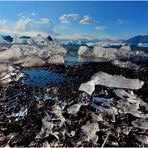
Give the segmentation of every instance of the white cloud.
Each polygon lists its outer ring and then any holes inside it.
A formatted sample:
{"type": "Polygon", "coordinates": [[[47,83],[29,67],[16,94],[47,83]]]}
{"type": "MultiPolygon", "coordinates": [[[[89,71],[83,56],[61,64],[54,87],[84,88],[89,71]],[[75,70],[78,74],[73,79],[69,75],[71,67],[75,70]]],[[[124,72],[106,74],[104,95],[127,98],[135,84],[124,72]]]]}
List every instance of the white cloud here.
{"type": "Polygon", "coordinates": [[[109,28],[106,26],[96,26],[96,30],[104,30],[109,28]]]}
{"type": "Polygon", "coordinates": [[[53,25],[52,21],[47,18],[42,18],[38,20],[23,16],[20,19],[13,23],[8,20],[0,20],[0,33],[6,34],[19,35],[28,35],[33,36],[39,34],[39,33],[44,35],[53,34],[54,34],[53,27],[54,29],[54,23],[53,25]]]}
{"type": "Polygon", "coordinates": [[[31,14],[32,16],[36,16],[36,13],[32,12],[31,14]]]}
{"type": "Polygon", "coordinates": [[[22,16],[21,19],[18,20],[15,25],[17,31],[18,30],[25,30],[27,26],[33,22],[33,20],[28,17],[26,17],[22,16]]]}
{"type": "Polygon", "coordinates": [[[0,26],[2,26],[7,28],[9,23],[9,21],[5,19],[1,20],[0,21],[0,26]]]}
{"type": "Polygon", "coordinates": [[[20,17],[24,15],[24,12],[22,12],[18,14],[18,17],[20,17]]]}
{"type": "Polygon", "coordinates": [[[119,19],[117,20],[118,24],[122,25],[120,24],[126,24],[127,26],[128,22],[127,20],[119,19]]]}
{"type": "Polygon", "coordinates": [[[80,21],[80,24],[89,24],[93,22],[93,21],[89,15],[85,15],[80,21]]]}
{"type": "Polygon", "coordinates": [[[66,24],[71,22],[72,21],[76,21],[78,18],[79,14],[65,14],[59,17],[59,18],[62,23],[66,24]]]}

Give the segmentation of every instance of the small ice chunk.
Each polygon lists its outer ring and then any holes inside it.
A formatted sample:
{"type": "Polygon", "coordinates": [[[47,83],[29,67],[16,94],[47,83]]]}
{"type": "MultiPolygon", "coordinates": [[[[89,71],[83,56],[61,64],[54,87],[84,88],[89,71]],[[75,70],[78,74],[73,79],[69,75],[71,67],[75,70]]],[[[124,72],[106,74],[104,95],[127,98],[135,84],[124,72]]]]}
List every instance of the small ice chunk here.
{"type": "Polygon", "coordinates": [[[134,127],[137,128],[148,130],[148,119],[136,119],[136,120],[131,122],[134,127]]]}
{"type": "Polygon", "coordinates": [[[0,65],[0,83],[3,84],[7,84],[13,81],[17,81],[23,77],[25,77],[25,74],[19,70],[16,66],[10,64],[2,63],[0,65]]]}
{"type": "Polygon", "coordinates": [[[98,138],[98,135],[97,137],[96,132],[100,131],[98,123],[96,122],[91,123],[90,121],[87,121],[87,123],[81,127],[81,128],[86,135],[88,137],[84,140],[87,141],[92,140],[96,142],[97,142],[98,138]]]}
{"type": "Polygon", "coordinates": [[[69,114],[75,114],[81,109],[79,108],[83,105],[80,103],[76,103],[78,104],[75,104],[67,108],[68,115],[69,114]]]}
{"type": "Polygon", "coordinates": [[[83,91],[89,94],[90,95],[94,92],[95,88],[95,85],[94,81],[90,81],[92,80],[88,81],[87,83],[82,83],[79,88],[80,91],[83,91]]]}
{"type": "Polygon", "coordinates": [[[80,46],[78,51],[78,55],[81,56],[91,56],[89,49],[87,46],[80,46]]]}
{"type": "Polygon", "coordinates": [[[47,101],[52,101],[54,99],[52,97],[47,95],[46,93],[44,96],[44,99],[42,100],[47,101]]]}
{"type": "Polygon", "coordinates": [[[97,114],[92,112],[91,116],[92,114],[92,119],[97,122],[102,121],[104,121],[102,115],[100,113],[99,115],[97,114]]]}
{"type": "Polygon", "coordinates": [[[136,137],[138,141],[142,142],[144,144],[148,145],[148,136],[146,135],[135,135],[135,137],[136,137]]]}
{"type": "Polygon", "coordinates": [[[144,83],[145,82],[138,80],[140,79],[129,79],[124,77],[120,75],[111,75],[104,72],[100,72],[96,73],[93,77],[92,75],[91,80],[85,83],[82,83],[79,89],[81,91],[87,92],[90,96],[94,91],[95,89],[95,85],[101,85],[113,88],[119,88],[130,89],[134,89],[132,90],[136,89],[136,90],[141,88],[144,83]]]}
{"type": "Polygon", "coordinates": [[[130,61],[122,62],[124,61],[114,60],[116,61],[111,62],[118,67],[131,69],[136,70],[140,69],[139,68],[139,66],[135,64],[130,61]]]}
{"type": "Polygon", "coordinates": [[[146,119],[148,116],[148,114],[144,114],[140,111],[138,110],[139,108],[139,103],[131,103],[127,100],[123,99],[121,100],[119,100],[117,106],[118,110],[119,108],[119,113],[124,114],[129,114],[127,113],[131,114],[136,117],[146,119]]]}
{"type": "Polygon", "coordinates": [[[27,107],[26,109],[23,109],[16,113],[12,113],[12,114],[7,116],[8,118],[13,117],[23,117],[27,116],[28,111],[27,107]]]}
{"type": "Polygon", "coordinates": [[[125,99],[129,101],[131,103],[137,103],[143,106],[147,104],[141,99],[135,95],[133,91],[129,90],[128,91],[121,89],[115,89],[114,91],[117,96],[123,99],[125,99]]]}

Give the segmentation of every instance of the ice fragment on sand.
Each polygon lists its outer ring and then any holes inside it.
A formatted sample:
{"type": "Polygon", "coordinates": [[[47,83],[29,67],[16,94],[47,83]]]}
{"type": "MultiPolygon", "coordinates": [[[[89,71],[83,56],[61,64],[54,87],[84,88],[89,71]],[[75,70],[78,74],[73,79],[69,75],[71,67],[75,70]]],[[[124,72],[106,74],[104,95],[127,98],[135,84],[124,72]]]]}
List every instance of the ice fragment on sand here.
{"type": "Polygon", "coordinates": [[[2,63],[0,65],[0,83],[3,84],[7,84],[13,81],[17,81],[23,77],[25,77],[25,74],[18,69],[20,68],[17,68],[17,67],[10,64],[2,63]]]}
{"type": "Polygon", "coordinates": [[[12,114],[7,116],[8,118],[13,117],[17,117],[22,118],[26,116],[27,116],[28,111],[27,107],[26,109],[23,109],[16,113],[12,113],[12,114]]]}
{"type": "Polygon", "coordinates": [[[131,122],[134,127],[137,128],[143,129],[147,130],[148,128],[148,119],[137,119],[131,122]]]}
{"type": "Polygon", "coordinates": [[[129,114],[127,113],[131,114],[136,117],[145,119],[148,118],[148,114],[144,114],[140,111],[138,110],[139,108],[139,103],[131,103],[127,100],[123,99],[121,100],[119,100],[117,106],[118,110],[119,108],[119,113],[124,114],[129,114]]]}
{"type": "Polygon", "coordinates": [[[136,137],[138,141],[142,142],[144,144],[148,145],[148,136],[146,135],[135,135],[135,137],[136,137]]]}
{"type": "Polygon", "coordinates": [[[102,115],[100,113],[99,115],[95,113],[91,112],[93,113],[91,115],[93,120],[97,122],[102,121],[104,121],[102,115]]]}
{"type": "Polygon", "coordinates": [[[118,88],[131,89],[135,90],[134,89],[138,90],[137,89],[141,88],[144,83],[145,82],[138,80],[140,79],[129,79],[124,77],[120,75],[111,75],[104,72],[100,72],[96,73],[93,77],[92,75],[91,80],[85,83],[82,83],[79,89],[81,91],[87,92],[90,96],[94,91],[95,89],[95,85],[101,85],[113,88],[118,88]]]}
{"type": "Polygon", "coordinates": [[[135,64],[130,61],[123,62],[123,61],[116,60],[112,62],[113,64],[117,66],[122,68],[126,68],[136,70],[140,69],[139,68],[139,66],[135,64]]]}
{"type": "Polygon", "coordinates": [[[110,99],[104,98],[100,97],[102,98],[97,97],[93,97],[93,99],[91,103],[91,106],[97,110],[98,111],[105,112],[110,115],[112,116],[112,117],[111,121],[114,122],[115,122],[115,114],[118,114],[117,109],[111,106],[110,105],[110,104],[112,100],[110,99]]]}
{"type": "Polygon", "coordinates": [[[92,140],[96,142],[98,139],[98,135],[97,137],[96,132],[100,131],[98,124],[99,123],[93,122],[92,124],[89,120],[86,124],[81,127],[81,128],[86,135],[88,137],[84,140],[87,141],[92,140]]]}
{"type": "Polygon", "coordinates": [[[147,104],[141,99],[135,95],[133,91],[130,90],[116,89],[114,91],[116,95],[120,98],[128,100],[130,103],[138,103],[138,104],[143,106],[147,104]]]}
{"type": "Polygon", "coordinates": [[[69,114],[75,114],[79,111],[82,104],[78,103],[76,104],[75,104],[67,108],[68,115],[69,114]]]}

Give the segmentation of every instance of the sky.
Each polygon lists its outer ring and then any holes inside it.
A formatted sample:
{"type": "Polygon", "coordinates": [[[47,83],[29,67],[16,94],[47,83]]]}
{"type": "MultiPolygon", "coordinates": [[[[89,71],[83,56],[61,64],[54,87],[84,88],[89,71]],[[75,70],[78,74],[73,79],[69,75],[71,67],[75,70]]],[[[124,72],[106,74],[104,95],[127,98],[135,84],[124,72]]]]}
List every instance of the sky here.
{"type": "Polygon", "coordinates": [[[0,1],[0,34],[10,35],[14,35],[23,36],[21,35],[33,36],[37,34],[49,35],[53,36],[58,39],[84,39],[82,38],[91,39],[105,38],[116,39],[124,39],[132,37],[140,34],[141,35],[148,34],[148,2],[128,2],[130,1],[122,2],[121,1],[115,2],[107,2],[91,1],[93,2],[85,1],[49,1],[28,1],[24,2],[18,1],[0,1]]]}

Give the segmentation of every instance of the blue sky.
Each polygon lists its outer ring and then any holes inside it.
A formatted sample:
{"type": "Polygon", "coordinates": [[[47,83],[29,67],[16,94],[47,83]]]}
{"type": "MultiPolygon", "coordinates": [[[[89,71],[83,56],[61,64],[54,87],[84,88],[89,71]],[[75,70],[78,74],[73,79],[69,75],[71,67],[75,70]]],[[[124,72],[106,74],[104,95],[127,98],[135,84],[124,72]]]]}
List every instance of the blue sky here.
{"type": "Polygon", "coordinates": [[[114,38],[112,39],[121,38],[128,38],[136,35],[143,34],[148,34],[148,2],[98,2],[81,2],[77,1],[73,2],[69,2],[65,1],[61,2],[56,1],[54,2],[49,1],[39,2],[24,2],[19,1],[15,2],[0,2],[0,34],[21,35],[35,35],[39,33],[46,34],[44,35],[50,34],[56,38],[60,39],[65,38],[73,39],[90,38],[114,38]]]}

